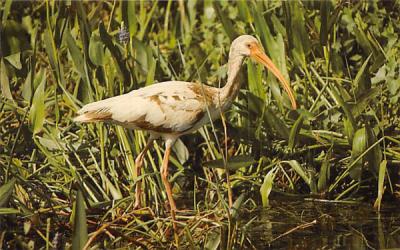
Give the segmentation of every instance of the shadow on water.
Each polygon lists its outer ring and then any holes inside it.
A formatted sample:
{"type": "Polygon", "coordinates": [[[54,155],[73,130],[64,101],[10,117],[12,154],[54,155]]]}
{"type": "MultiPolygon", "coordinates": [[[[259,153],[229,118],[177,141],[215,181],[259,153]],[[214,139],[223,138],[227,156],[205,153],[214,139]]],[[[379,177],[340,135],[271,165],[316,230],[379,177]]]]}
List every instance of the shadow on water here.
{"type": "Polygon", "coordinates": [[[384,249],[400,247],[400,215],[398,207],[393,205],[384,207],[380,213],[377,213],[370,204],[361,203],[355,204],[342,204],[329,202],[311,201],[276,201],[271,201],[271,207],[256,210],[251,213],[243,213],[242,217],[244,221],[254,219],[251,227],[246,233],[250,239],[255,248],[260,249],[384,249]]]}

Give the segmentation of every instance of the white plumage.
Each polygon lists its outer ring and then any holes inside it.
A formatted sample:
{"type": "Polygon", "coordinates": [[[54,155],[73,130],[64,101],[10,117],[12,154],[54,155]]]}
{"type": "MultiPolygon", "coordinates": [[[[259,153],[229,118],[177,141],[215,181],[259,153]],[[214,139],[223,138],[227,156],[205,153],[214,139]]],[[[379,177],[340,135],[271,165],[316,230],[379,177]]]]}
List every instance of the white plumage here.
{"type": "Polygon", "coordinates": [[[203,91],[203,87],[207,92],[217,93],[218,89],[196,83],[191,83],[179,81],[170,81],[151,85],[147,87],[132,91],[126,94],[91,103],[85,106],[78,111],[79,116],[73,120],[80,122],[105,121],[115,123],[122,126],[133,129],[143,129],[156,134],[162,135],[166,133],[182,134],[191,132],[193,127],[199,127],[208,121],[208,117],[205,117],[207,104],[212,114],[216,113],[216,104],[213,99],[206,100],[199,91],[203,91]],[[210,103],[205,103],[210,100],[210,103]]]}

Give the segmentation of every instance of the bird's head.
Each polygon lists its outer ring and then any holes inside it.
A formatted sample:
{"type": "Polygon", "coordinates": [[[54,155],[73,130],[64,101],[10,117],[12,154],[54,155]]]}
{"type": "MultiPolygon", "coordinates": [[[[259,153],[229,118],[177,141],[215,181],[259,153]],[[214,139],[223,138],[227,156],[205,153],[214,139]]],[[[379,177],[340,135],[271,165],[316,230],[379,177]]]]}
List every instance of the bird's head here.
{"type": "Polygon", "coordinates": [[[288,83],[280,71],[275,65],[272,61],[263,51],[262,45],[258,41],[255,37],[248,35],[243,35],[236,38],[232,43],[230,51],[230,57],[240,56],[245,57],[249,57],[262,64],[276,76],[280,82],[287,93],[291,102],[293,110],[297,108],[297,106],[293,91],[288,83]]]}

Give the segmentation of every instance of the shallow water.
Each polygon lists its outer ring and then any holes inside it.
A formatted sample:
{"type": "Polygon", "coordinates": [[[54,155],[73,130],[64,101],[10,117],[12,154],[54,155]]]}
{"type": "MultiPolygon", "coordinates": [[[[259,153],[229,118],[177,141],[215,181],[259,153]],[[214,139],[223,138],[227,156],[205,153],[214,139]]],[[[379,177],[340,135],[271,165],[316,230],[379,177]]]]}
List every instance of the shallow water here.
{"type": "Polygon", "coordinates": [[[383,207],[380,213],[376,212],[371,204],[364,203],[352,204],[343,204],[327,202],[311,201],[271,201],[270,207],[242,214],[243,221],[254,220],[247,230],[247,235],[256,249],[377,249],[400,248],[400,215],[398,207],[394,205],[383,207]]]}

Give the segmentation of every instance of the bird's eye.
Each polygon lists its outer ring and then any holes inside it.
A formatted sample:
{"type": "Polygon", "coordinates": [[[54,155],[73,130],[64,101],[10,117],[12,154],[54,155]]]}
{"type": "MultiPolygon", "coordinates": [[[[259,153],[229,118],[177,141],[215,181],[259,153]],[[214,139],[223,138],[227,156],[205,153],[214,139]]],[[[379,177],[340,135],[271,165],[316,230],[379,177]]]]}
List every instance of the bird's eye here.
{"type": "Polygon", "coordinates": [[[247,47],[250,48],[251,48],[251,44],[247,44],[247,47]]]}

